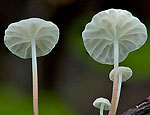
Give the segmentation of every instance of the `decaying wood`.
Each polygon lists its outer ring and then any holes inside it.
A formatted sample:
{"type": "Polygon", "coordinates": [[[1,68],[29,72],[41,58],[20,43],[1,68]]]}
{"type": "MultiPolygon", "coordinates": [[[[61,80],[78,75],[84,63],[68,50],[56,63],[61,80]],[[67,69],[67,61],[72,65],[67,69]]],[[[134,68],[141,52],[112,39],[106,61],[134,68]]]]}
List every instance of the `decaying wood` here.
{"type": "Polygon", "coordinates": [[[131,108],[126,112],[125,112],[122,114],[120,115],[144,115],[150,113],[150,96],[143,101],[135,106],[136,107],[131,108]]]}

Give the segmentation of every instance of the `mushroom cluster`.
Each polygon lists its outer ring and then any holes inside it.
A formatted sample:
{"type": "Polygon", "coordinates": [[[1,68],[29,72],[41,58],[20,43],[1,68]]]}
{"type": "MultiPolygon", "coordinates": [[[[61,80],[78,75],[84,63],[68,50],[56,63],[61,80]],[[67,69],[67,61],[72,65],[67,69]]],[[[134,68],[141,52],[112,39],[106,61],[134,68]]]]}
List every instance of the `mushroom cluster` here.
{"type": "Polygon", "coordinates": [[[14,54],[18,56],[23,59],[32,58],[32,64],[33,82],[33,101],[34,115],[38,115],[38,81],[37,62],[37,57],[43,56],[51,52],[51,51],[55,46],[58,41],[59,37],[59,30],[57,26],[53,23],[49,21],[46,21],[42,19],[36,18],[32,18],[28,19],[22,20],[21,21],[14,23],[10,24],[6,30],[5,31],[4,42],[7,48],[14,54]]]}
{"type": "Polygon", "coordinates": [[[105,64],[114,65],[114,68],[110,74],[110,79],[113,80],[113,91],[111,103],[111,108],[109,112],[109,115],[115,115],[116,113],[117,108],[120,94],[121,86],[122,81],[125,81],[132,76],[132,70],[127,67],[119,67],[119,63],[125,60],[129,53],[140,48],[146,42],[147,38],[147,30],[144,24],[140,22],[140,20],[132,15],[129,11],[124,10],[120,9],[109,9],[104,11],[103,11],[96,14],[92,19],[86,26],[84,31],[82,32],[82,36],[84,44],[85,47],[90,56],[96,61],[100,63],[105,64]]]}
{"type": "MultiPolygon", "coordinates": [[[[128,67],[119,66],[119,63],[125,60],[129,53],[140,48],[146,42],[147,38],[147,31],[145,25],[141,23],[139,19],[135,17],[129,12],[125,10],[117,9],[110,9],[98,13],[92,18],[91,22],[86,25],[85,29],[82,34],[84,45],[87,51],[92,58],[99,63],[113,65],[115,66],[109,75],[110,80],[113,81],[113,91],[111,103],[107,99],[103,98],[99,98],[94,101],[93,105],[100,109],[100,115],[103,115],[103,110],[110,110],[108,115],[115,115],[116,113],[120,95],[122,81],[123,82],[127,80],[132,76],[132,70],[128,67]]],[[[59,30],[57,26],[52,22],[37,18],[29,18],[31,19],[26,19],[9,25],[5,32],[4,41],[7,48],[14,54],[18,56],[23,59],[32,58],[32,62],[33,84],[33,101],[34,115],[38,115],[38,82],[37,61],[37,57],[43,56],[51,52],[57,43],[59,38],[59,30]]]]}

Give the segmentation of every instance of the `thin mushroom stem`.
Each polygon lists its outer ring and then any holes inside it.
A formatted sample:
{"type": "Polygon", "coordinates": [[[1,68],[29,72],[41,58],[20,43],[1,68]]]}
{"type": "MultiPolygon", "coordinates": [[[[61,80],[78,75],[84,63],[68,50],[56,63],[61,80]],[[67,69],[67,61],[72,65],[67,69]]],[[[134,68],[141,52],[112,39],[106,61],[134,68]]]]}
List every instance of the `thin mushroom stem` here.
{"type": "Polygon", "coordinates": [[[117,98],[118,96],[117,102],[118,100],[117,104],[119,101],[120,95],[122,82],[122,72],[119,72],[119,76],[118,80],[119,78],[118,83],[118,95],[117,98]]]}
{"type": "Polygon", "coordinates": [[[100,110],[100,115],[103,115],[104,103],[101,103],[100,110]]]}
{"type": "Polygon", "coordinates": [[[118,69],[119,61],[119,47],[118,40],[114,40],[114,68],[117,72],[118,69]]]}
{"type": "Polygon", "coordinates": [[[36,51],[36,47],[35,40],[32,40],[31,44],[32,48],[32,66],[33,80],[33,103],[34,115],[38,115],[38,81],[37,68],[37,64],[36,51]]]}
{"type": "Polygon", "coordinates": [[[114,75],[113,86],[113,90],[111,103],[111,107],[109,113],[109,115],[115,115],[117,110],[118,102],[118,79],[119,81],[118,75],[119,73],[118,72],[119,58],[119,47],[118,40],[114,40],[114,75]]]}

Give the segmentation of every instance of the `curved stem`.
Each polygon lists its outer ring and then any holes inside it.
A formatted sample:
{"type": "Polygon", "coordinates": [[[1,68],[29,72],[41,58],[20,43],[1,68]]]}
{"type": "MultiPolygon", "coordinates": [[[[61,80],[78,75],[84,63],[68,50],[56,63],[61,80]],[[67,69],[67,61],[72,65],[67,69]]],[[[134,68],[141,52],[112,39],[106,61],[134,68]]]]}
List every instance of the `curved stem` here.
{"type": "Polygon", "coordinates": [[[37,64],[36,51],[36,47],[35,40],[32,40],[31,44],[32,46],[32,66],[33,80],[33,103],[34,115],[38,115],[38,81],[37,68],[37,64]]]}
{"type": "Polygon", "coordinates": [[[119,81],[118,76],[118,72],[119,58],[119,47],[118,40],[114,40],[114,75],[113,86],[113,90],[111,103],[111,107],[109,113],[109,115],[115,115],[116,113],[117,108],[118,104],[118,79],[119,81]]]}
{"type": "Polygon", "coordinates": [[[100,111],[100,115],[103,115],[104,104],[102,103],[101,102],[100,111]]]}

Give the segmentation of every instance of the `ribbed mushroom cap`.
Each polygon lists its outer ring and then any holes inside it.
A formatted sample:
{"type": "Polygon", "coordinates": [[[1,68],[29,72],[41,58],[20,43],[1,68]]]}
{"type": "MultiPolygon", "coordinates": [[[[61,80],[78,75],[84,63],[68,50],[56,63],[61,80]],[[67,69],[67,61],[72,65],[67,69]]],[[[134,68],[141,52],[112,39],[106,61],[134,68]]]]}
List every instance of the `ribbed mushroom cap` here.
{"type": "MultiPolygon", "coordinates": [[[[133,74],[132,70],[128,67],[126,67],[120,66],[119,68],[118,66],[118,71],[122,73],[122,80],[123,82],[128,80],[132,75],[133,74]]],[[[114,73],[114,69],[110,72],[109,77],[112,82],[113,81],[114,73]]]]}
{"type": "Polygon", "coordinates": [[[57,26],[53,23],[49,21],[46,21],[42,19],[36,18],[31,18],[29,19],[21,20],[21,21],[14,23],[10,24],[6,30],[5,31],[4,42],[8,49],[14,54],[22,58],[27,59],[25,58],[30,58],[32,57],[31,48],[31,41],[34,40],[35,40],[36,46],[36,53],[37,57],[43,56],[47,54],[54,48],[56,43],[58,42],[59,36],[59,30],[57,26]]]}
{"type": "Polygon", "coordinates": [[[104,110],[110,110],[111,103],[110,103],[108,99],[103,98],[99,98],[97,99],[93,102],[93,106],[99,109],[100,109],[100,107],[103,102],[104,105],[104,110]]]}
{"type": "Polygon", "coordinates": [[[131,52],[138,49],[146,42],[147,38],[147,31],[145,25],[142,23],[141,23],[139,19],[135,17],[129,12],[125,10],[117,9],[110,9],[98,13],[94,16],[93,17],[91,22],[86,25],[85,29],[82,34],[84,45],[87,51],[92,58],[96,61],[103,64],[110,64],[110,65],[114,64],[114,40],[117,40],[119,45],[119,62],[122,62],[128,55],[131,52]]]}

